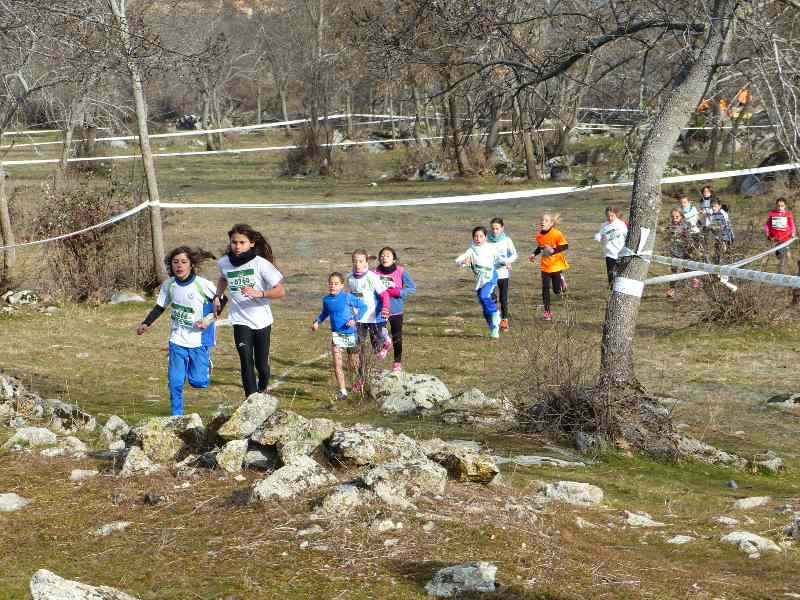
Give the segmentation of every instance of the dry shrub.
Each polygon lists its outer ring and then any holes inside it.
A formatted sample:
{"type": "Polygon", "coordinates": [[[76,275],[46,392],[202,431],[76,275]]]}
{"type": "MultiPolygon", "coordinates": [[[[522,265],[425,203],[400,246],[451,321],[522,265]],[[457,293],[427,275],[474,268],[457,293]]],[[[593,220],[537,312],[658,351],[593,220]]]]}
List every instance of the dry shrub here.
{"type": "Polygon", "coordinates": [[[325,129],[316,132],[308,126],[301,130],[300,139],[295,142],[298,147],[288,151],[285,156],[282,169],[282,174],[288,176],[328,175],[330,171],[331,153],[329,147],[323,147],[317,136],[321,134],[325,129]]]}
{"type": "MultiPolygon", "coordinates": [[[[50,276],[42,282],[52,294],[80,301],[105,299],[113,292],[122,289],[151,289],[158,283],[152,267],[149,223],[143,211],[134,216],[111,225],[43,246],[44,258],[50,276]]],[[[131,203],[131,189],[111,179],[87,176],[69,178],[59,190],[49,184],[45,189],[44,199],[34,223],[37,237],[50,237],[78,230],[103,221],[130,208],[132,204],[139,202],[139,194],[135,193],[131,203]]]]}

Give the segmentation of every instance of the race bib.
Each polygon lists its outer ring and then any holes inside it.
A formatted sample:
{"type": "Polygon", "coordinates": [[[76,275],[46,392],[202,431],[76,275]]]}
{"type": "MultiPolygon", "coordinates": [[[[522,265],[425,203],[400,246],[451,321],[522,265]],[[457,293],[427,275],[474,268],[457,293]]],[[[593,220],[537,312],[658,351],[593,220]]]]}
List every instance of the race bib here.
{"type": "Polygon", "coordinates": [[[255,270],[251,268],[237,271],[231,271],[227,273],[229,288],[232,292],[238,292],[245,287],[254,287],[256,282],[255,270]]]}
{"type": "Polygon", "coordinates": [[[178,326],[190,328],[194,328],[194,310],[190,307],[184,306],[176,303],[172,303],[172,310],[171,317],[174,323],[178,326]]]}
{"type": "Polygon", "coordinates": [[[380,279],[383,284],[385,288],[391,288],[395,287],[394,284],[394,279],[390,276],[381,276],[380,279]]]}
{"type": "Polygon", "coordinates": [[[785,216],[772,216],[772,228],[779,230],[786,230],[788,227],[788,218],[785,216]]]}

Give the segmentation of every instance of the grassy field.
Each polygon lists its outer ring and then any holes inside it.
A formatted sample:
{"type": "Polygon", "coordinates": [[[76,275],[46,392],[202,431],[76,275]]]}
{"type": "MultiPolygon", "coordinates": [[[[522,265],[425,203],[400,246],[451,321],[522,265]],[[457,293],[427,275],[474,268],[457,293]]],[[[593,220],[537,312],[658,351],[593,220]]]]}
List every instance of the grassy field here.
{"type": "MultiPolygon", "coordinates": [[[[420,503],[418,512],[401,516],[406,528],[395,534],[375,534],[365,525],[378,509],[371,509],[351,520],[327,523],[317,541],[329,549],[301,549],[296,530],[308,525],[307,503],[242,508],[231,501],[233,491],[246,485],[212,474],[187,482],[165,475],[125,482],[106,476],[78,485],[68,482],[69,470],[96,463],[0,454],[0,492],[14,491],[35,501],[26,511],[0,515],[0,558],[0,599],[22,599],[31,573],[42,567],[89,583],[113,585],[143,598],[423,598],[425,582],[437,567],[471,559],[497,562],[503,598],[530,599],[613,598],[779,598],[797,590],[797,548],[755,561],[718,542],[723,530],[712,518],[727,513],[742,519],[741,528],[776,539],[789,517],[774,510],[787,504],[800,511],[799,417],[765,410],[764,401],[773,394],[799,391],[796,363],[800,332],[795,311],[775,325],[699,325],[688,308],[705,301],[701,291],[676,303],[656,288],[647,290],[640,315],[636,346],[637,375],[650,390],[680,399],[673,419],[689,434],[746,456],[772,449],[787,460],[787,475],[758,476],[696,464],[676,465],[612,454],[598,457],[590,468],[568,472],[536,467],[503,467],[508,487],[484,488],[452,484],[444,500],[420,503]],[[538,514],[508,508],[509,503],[522,505],[534,480],[570,479],[598,484],[606,491],[606,507],[578,511],[557,507],[538,514]],[[645,510],[669,526],[653,531],[622,527],[621,510],[645,510]],[[736,497],[771,495],[770,506],[737,515],[729,508],[736,497]],[[89,531],[115,519],[134,523],[125,533],[97,539],[89,531]],[[154,508],[141,502],[144,491],[163,493],[170,500],[154,508]],[[688,546],[671,546],[664,541],[678,532],[698,537],[688,546]],[[578,530],[576,513],[601,527],[578,530]],[[386,536],[400,539],[398,545],[384,547],[386,536]],[[428,520],[436,524],[431,532],[421,529],[428,520]],[[734,478],[739,489],[724,486],[734,478]]],[[[597,348],[607,295],[601,246],[592,239],[609,204],[627,208],[627,191],[435,207],[299,211],[222,209],[172,211],[167,216],[166,245],[195,244],[220,254],[231,224],[246,221],[267,235],[286,280],[287,298],[274,304],[272,367],[281,404],[309,416],[331,416],[327,406],[333,387],[325,332],[311,333],[329,271],[349,269],[349,252],[360,246],[374,253],[385,244],[395,247],[420,291],[407,302],[404,368],[438,375],[454,393],[476,386],[489,394],[510,394],[531,367],[519,359],[530,344],[557,345],[552,324],[542,323],[538,267],[522,260],[514,267],[511,290],[512,330],[498,341],[488,339],[468,272],[456,268],[452,259],[469,245],[471,228],[500,215],[523,257],[533,246],[533,227],[544,210],[560,212],[570,247],[569,296],[554,303],[557,322],[570,318],[583,345],[597,348]]],[[[170,412],[165,382],[168,323],[164,317],[142,338],[133,332],[151,305],[64,305],[54,317],[29,310],[1,320],[0,366],[46,398],[65,398],[104,418],[115,413],[129,421],[170,412]]],[[[163,198],[188,202],[305,202],[405,198],[498,191],[491,178],[432,183],[387,181],[405,159],[404,150],[349,157],[345,175],[336,179],[277,177],[281,157],[276,154],[164,160],[158,163],[163,198]]],[[[499,454],[553,453],[552,440],[444,426],[432,419],[384,417],[362,400],[340,408],[332,417],[342,422],[376,422],[416,436],[475,439],[499,454]]],[[[186,409],[208,416],[221,402],[240,402],[242,395],[231,330],[222,328],[211,388],[186,392],[186,409]]],[[[48,168],[13,168],[19,211],[34,211],[40,183],[48,168]]],[[[724,196],[739,230],[764,216],[772,201],[724,196]]],[[[40,286],[41,249],[20,251],[25,285],[40,286]]],[[[789,304],[789,291],[771,290],[770,303],[789,304]]],[[[277,141],[259,137],[240,141],[251,146],[277,141]]],[[[595,369],[595,355],[585,367],[595,369]]]]}

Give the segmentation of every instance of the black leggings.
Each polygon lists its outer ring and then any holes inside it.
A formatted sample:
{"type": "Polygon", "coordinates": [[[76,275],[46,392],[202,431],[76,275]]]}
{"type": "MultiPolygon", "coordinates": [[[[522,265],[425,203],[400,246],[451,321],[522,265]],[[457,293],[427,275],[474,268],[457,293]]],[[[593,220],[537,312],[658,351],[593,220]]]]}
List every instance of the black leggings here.
{"type": "Polygon", "coordinates": [[[510,278],[497,279],[497,286],[493,295],[496,302],[499,300],[501,311],[501,319],[509,319],[508,300],[508,295],[510,278]]]}
{"type": "Polygon", "coordinates": [[[562,290],[562,285],[561,272],[548,273],[543,271],[541,272],[542,286],[542,298],[545,312],[550,310],[550,286],[552,283],[553,292],[558,295],[562,290]]]}
{"type": "Polygon", "coordinates": [[[234,338],[239,357],[242,382],[246,397],[256,392],[264,392],[268,386],[270,375],[269,356],[271,325],[263,329],[255,330],[243,325],[234,325],[234,338]],[[258,381],[256,381],[256,370],[258,374],[258,381]]]}
{"type": "Polygon", "coordinates": [[[401,362],[402,356],[402,340],[403,318],[403,314],[396,315],[389,316],[389,325],[391,333],[391,337],[393,346],[394,358],[394,362],[401,362]]]}
{"type": "Polygon", "coordinates": [[[617,259],[606,256],[605,259],[606,267],[607,271],[607,275],[609,286],[611,286],[616,275],[617,259]]]}

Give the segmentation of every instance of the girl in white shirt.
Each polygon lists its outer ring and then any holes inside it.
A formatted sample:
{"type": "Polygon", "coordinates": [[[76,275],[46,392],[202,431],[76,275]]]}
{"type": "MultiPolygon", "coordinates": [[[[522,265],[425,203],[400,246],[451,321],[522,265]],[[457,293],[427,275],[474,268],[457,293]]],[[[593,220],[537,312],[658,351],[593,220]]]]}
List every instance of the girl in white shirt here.
{"type": "Polygon", "coordinates": [[[498,261],[497,273],[498,279],[496,292],[499,297],[501,318],[500,329],[506,332],[509,328],[509,319],[508,296],[511,268],[511,264],[517,260],[518,254],[512,240],[504,231],[504,222],[502,218],[496,217],[491,221],[491,231],[487,240],[495,247],[498,261]]]}
{"type": "Polygon", "coordinates": [[[603,243],[603,248],[607,272],[608,284],[610,288],[613,284],[613,281],[616,275],[616,269],[620,252],[624,246],[629,228],[621,218],[619,209],[612,207],[606,207],[605,212],[607,219],[595,236],[595,240],[603,243]]]}
{"type": "Polygon", "coordinates": [[[272,300],[283,298],[285,294],[282,275],[274,265],[272,249],[262,234],[246,224],[236,224],[229,232],[229,250],[218,262],[220,269],[220,276],[217,286],[217,294],[214,298],[215,314],[220,312],[220,296],[229,289],[230,320],[234,330],[234,338],[240,361],[242,382],[246,398],[256,392],[266,392],[270,377],[269,354],[271,328],[273,317],[270,305],[272,300]]]}
{"type": "Polygon", "coordinates": [[[455,259],[456,264],[471,268],[475,277],[475,291],[483,310],[483,314],[490,331],[490,337],[498,339],[500,328],[500,315],[492,296],[497,284],[497,255],[495,246],[487,241],[487,229],[481,225],[473,229],[472,234],[473,243],[468,250],[455,259]]]}

